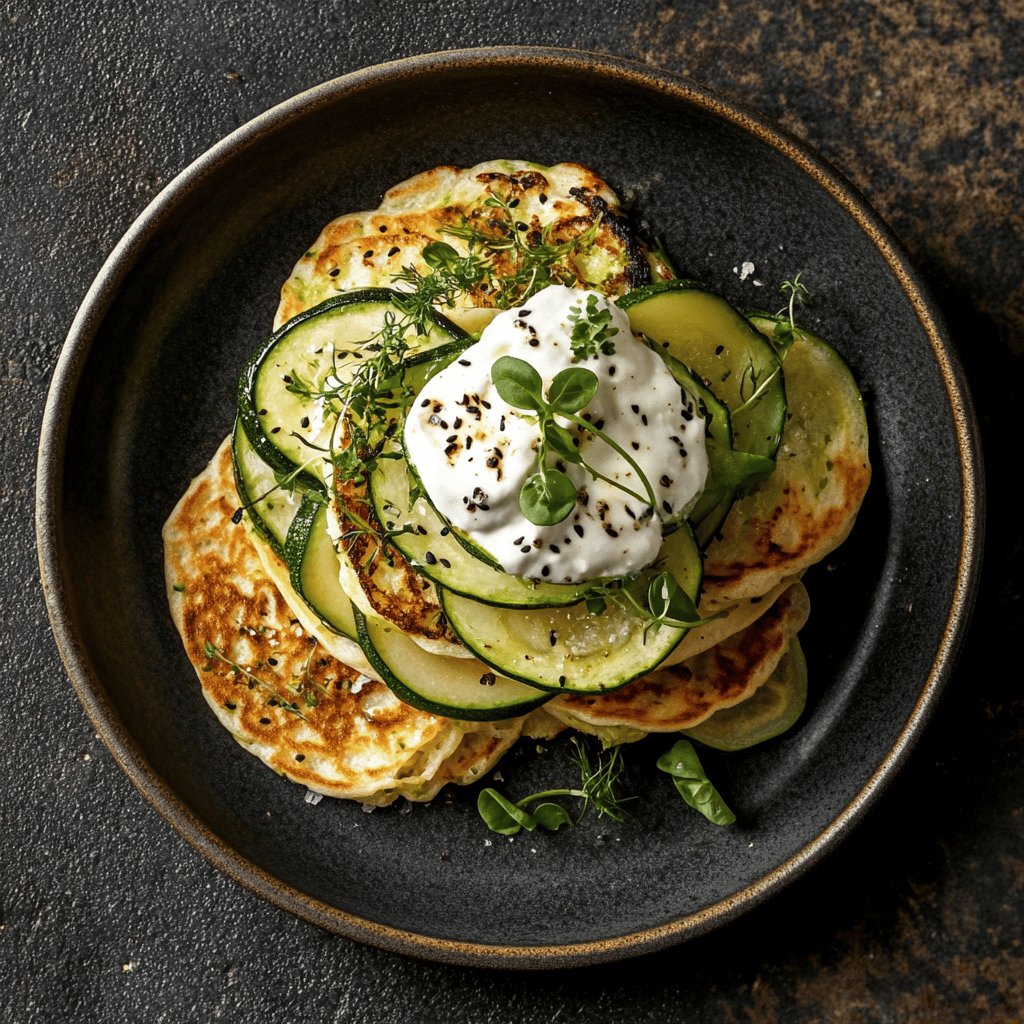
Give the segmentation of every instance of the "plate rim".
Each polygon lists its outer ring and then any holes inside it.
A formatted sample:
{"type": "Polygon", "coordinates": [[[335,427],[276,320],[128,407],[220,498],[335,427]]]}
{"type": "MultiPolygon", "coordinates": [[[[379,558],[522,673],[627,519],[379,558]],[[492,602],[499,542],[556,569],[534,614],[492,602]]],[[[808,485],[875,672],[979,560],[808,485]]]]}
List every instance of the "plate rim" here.
{"type": "Polygon", "coordinates": [[[936,306],[896,238],[855,187],[804,142],[751,109],[672,72],[611,54],[552,47],[494,46],[427,53],[368,66],[300,92],[235,129],[186,166],[144,208],[109,255],[82,300],[60,352],[50,384],[42,421],[36,468],[36,538],[42,587],[53,636],[75,691],[98,735],[136,788],[181,837],[223,873],[268,902],[325,929],[380,948],[445,963],[481,967],[543,969],[599,963],[641,955],[704,933],[761,903],[820,860],[857,824],[906,760],[951,672],[965,635],[979,584],[983,545],[984,495],[979,429],[963,371],[936,306]],[[957,439],[963,516],[958,575],[942,637],[921,690],[895,742],[858,793],[821,832],[780,865],[750,885],[711,906],[656,926],[601,940],[534,946],[509,946],[444,939],[373,922],[310,897],[255,864],[217,836],[160,777],[122,723],[76,632],[66,585],[60,525],[63,490],[63,459],[72,404],[95,334],[134,261],[163,222],[196,184],[241,150],[297,117],[306,115],[337,100],[411,75],[477,66],[514,72],[525,67],[569,70],[582,76],[658,90],[724,120],[771,146],[826,190],[875,246],[916,315],[941,373],[957,439]]]}

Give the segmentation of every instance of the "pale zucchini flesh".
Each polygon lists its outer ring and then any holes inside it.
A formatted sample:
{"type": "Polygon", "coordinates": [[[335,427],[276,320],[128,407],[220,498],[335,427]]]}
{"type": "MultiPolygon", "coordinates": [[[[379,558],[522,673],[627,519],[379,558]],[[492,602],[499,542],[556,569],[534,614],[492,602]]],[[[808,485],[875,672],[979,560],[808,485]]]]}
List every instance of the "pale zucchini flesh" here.
{"type": "MultiPolygon", "coordinates": [[[[664,625],[656,626],[621,603],[609,600],[602,614],[593,614],[583,602],[561,608],[514,609],[493,607],[441,589],[441,606],[452,628],[471,652],[499,673],[554,692],[602,692],[622,686],[660,664],[682,639],[687,630],[664,625]]],[[[685,525],[665,539],[657,567],[669,570],[696,605],[700,594],[701,558],[691,531],[685,525]]],[[[645,576],[634,584],[638,598],[643,596],[645,576]]]]}
{"type": "Polygon", "coordinates": [[[462,720],[491,721],[525,715],[550,699],[550,695],[517,681],[502,676],[476,660],[446,657],[429,654],[396,627],[381,619],[367,617],[357,610],[355,614],[359,640],[368,660],[381,677],[400,699],[417,708],[446,717],[462,720]]]}

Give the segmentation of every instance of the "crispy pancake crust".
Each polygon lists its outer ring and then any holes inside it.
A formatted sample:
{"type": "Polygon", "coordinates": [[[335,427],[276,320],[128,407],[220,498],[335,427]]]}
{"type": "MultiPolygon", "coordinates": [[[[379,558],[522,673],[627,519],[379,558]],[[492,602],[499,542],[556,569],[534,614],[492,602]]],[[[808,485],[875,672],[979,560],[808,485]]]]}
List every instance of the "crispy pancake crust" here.
{"type": "Polygon", "coordinates": [[[548,713],[587,732],[587,725],[598,727],[625,727],[643,732],[672,732],[691,727],[706,719],[717,710],[733,706],[743,701],[768,679],[785,652],[790,639],[805,624],[809,611],[809,599],[802,583],[793,583],[761,618],[716,646],[677,666],[659,669],[620,689],[597,696],[561,694],[546,705],[548,713]]]}
{"type": "Polygon", "coordinates": [[[720,601],[739,600],[766,593],[784,578],[799,574],[838,547],[850,533],[870,482],[867,426],[861,396],[848,369],[824,341],[799,331],[782,364],[787,386],[788,413],[774,472],[751,493],[736,502],[706,553],[704,583],[707,598],[720,601]]]}
{"type": "MultiPolygon", "coordinates": [[[[615,296],[649,282],[653,262],[657,273],[664,273],[634,233],[613,191],[593,172],[577,164],[565,163],[550,167],[519,161],[487,161],[466,170],[451,166],[435,167],[395,186],[385,194],[377,210],[345,215],[331,222],[301,258],[283,287],[274,327],[344,289],[391,286],[393,276],[407,266],[428,272],[420,252],[429,241],[444,240],[465,255],[468,243],[444,232],[446,226],[470,225],[488,231],[493,212],[483,205],[492,192],[515,202],[515,213],[528,227],[527,236],[531,245],[539,244],[546,228],[551,245],[573,239],[598,224],[592,246],[571,258],[581,284],[615,296]]],[[[456,300],[459,307],[493,307],[494,296],[479,287],[456,300]]],[[[495,265],[497,272],[513,272],[515,255],[503,252],[495,265]]]]}
{"type": "Polygon", "coordinates": [[[232,475],[230,447],[226,441],[205,471],[195,479],[164,527],[166,581],[172,613],[209,705],[222,723],[240,743],[280,774],[326,795],[359,799],[387,799],[390,791],[428,782],[462,740],[464,728],[458,723],[413,709],[399,701],[386,686],[329,655],[301,625],[262,567],[245,528],[230,521],[238,502],[232,475]]]}

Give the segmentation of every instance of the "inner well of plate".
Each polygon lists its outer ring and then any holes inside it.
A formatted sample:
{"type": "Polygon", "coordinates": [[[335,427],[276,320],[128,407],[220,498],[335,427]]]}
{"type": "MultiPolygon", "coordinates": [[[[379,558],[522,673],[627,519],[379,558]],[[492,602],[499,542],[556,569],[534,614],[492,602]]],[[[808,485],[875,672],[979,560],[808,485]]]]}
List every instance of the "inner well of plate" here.
{"type": "MultiPolygon", "coordinates": [[[[516,946],[587,942],[633,934],[701,912],[763,880],[822,833],[867,782],[905,727],[942,639],[958,568],[963,517],[958,443],[941,376],[917,315],[870,238],[829,192],[788,158],[700,100],[581,64],[441,62],[324,89],[248,131],[175,185],[123,261],[123,279],[96,320],[68,422],[61,529],[66,589],[74,631],[110,715],[125,726],[128,760],[141,755],[202,825],[252,864],[326,906],[326,915],[351,915],[423,936],[516,946]],[[706,766],[741,818],[735,829],[714,828],[684,807],[652,763],[671,740],[649,741],[627,752],[634,818],[622,826],[590,819],[574,831],[507,839],[489,834],[475,814],[475,792],[459,792],[405,813],[325,800],[315,806],[236,745],[210,715],[170,620],[164,597],[160,529],[172,506],[232,426],[235,379],[245,359],[268,335],[281,281],[327,221],[344,212],[375,207],[384,189],[423,169],[505,156],[543,162],[576,161],[597,169],[663,239],[682,274],[702,279],[742,306],[779,307],[779,283],[800,270],[815,299],[802,321],[837,345],[865,389],[876,479],[853,537],[833,558],[807,575],[813,614],[804,634],[813,690],[806,719],[786,738],[745,754],[705,757],[706,766]],[[734,270],[747,260],[756,266],[745,281],[734,270]]],[[[501,767],[510,795],[570,782],[574,772],[561,742],[522,745],[501,767]]]]}

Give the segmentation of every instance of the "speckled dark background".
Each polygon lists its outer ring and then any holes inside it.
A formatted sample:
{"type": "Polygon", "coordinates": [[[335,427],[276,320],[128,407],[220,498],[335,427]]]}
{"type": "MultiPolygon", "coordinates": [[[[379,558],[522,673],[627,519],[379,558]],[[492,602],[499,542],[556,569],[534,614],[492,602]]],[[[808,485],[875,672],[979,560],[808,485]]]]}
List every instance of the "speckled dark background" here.
{"type": "Polygon", "coordinates": [[[1024,785],[1021,674],[1016,641],[1022,632],[1020,515],[1010,493],[1017,476],[1024,323],[1024,9],[1019,2],[905,4],[797,1],[788,5],[624,2],[533,10],[533,4],[302,3],[292,0],[164,3],[9,2],[0,16],[1,275],[0,394],[6,428],[0,480],[0,526],[7,541],[0,593],[5,741],[0,747],[0,1019],[19,1021],[675,1021],[1015,1021],[1024,1017],[1024,785]],[[687,74],[760,110],[808,140],[851,178],[902,238],[951,324],[976,397],[989,464],[988,568],[962,666],[904,772],[844,846],[781,896],[713,935],[637,962],[558,974],[508,975],[423,964],[353,944],[285,915],[219,875],[149,808],[92,733],[52,645],[37,574],[32,523],[35,446],[49,375],[74,311],[109,250],[150,198],[194,157],[239,124],[304,87],[370,63],[429,50],[514,42],[593,48],[644,60],[687,74]]]}

